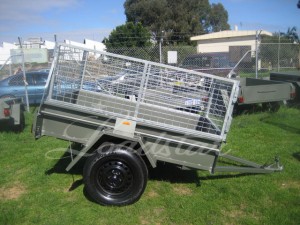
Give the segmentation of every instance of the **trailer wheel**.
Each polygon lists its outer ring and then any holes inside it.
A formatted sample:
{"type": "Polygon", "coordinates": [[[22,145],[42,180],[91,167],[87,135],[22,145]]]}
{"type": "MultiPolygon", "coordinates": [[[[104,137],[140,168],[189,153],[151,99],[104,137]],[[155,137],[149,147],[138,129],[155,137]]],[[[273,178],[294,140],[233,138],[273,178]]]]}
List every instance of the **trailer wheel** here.
{"type": "Polygon", "coordinates": [[[20,121],[18,125],[15,125],[14,130],[17,132],[22,132],[24,130],[25,126],[25,118],[24,113],[25,112],[21,111],[20,116],[20,121]]]}
{"type": "Polygon", "coordinates": [[[262,105],[263,111],[276,112],[278,111],[280,107],[280,103],[278,102],[270,102],[268,103],[263,103],[262,105]]]}
{"type": "Polygon", "coordinates": [[[131,204],[139,200],[145,189],[147,182],[148,170],[142,158],[130,149],[119,146],[115,146],[114,149],[107,152],[97,153],[89,158],[86,162],[84,167],[83,174],[86,190],[90,197],[98,203],[104,205],[114,205],[118,206],[131,204]]]}

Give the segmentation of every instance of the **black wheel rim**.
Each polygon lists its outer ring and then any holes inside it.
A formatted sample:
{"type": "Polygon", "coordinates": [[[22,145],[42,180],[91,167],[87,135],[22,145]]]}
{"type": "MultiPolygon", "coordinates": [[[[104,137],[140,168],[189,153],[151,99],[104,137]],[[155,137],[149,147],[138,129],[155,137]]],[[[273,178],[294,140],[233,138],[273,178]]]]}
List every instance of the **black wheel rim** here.
{"type": "Polygon", "coordinates": [[[131,169],[124,162],[120,161],[109,161],[104,163],[103,163],[101,167],[99,169],[97,175],[98,186],[101,192],[107,195],[112,196],[119,196],[124,194],[128,192],[128,191],[132,185],[133,181],[133,175],[131,169]]]}

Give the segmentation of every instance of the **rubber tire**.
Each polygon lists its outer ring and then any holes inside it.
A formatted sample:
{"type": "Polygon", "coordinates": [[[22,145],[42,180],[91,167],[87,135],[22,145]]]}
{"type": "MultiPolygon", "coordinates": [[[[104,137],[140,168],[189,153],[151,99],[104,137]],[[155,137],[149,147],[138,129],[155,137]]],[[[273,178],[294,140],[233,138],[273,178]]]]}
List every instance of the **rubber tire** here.
{"type": "Polygon", "coordinates": [[[280,102],[270,102],[268,103],[263,103],[262,105],[263,111],[273,112],[277,112],[279,110],[280,106],[280,102]]]}
{"type": "Polygon", "coordinates": [[[141,157],[131,149],[116,145],[112,150],[105,152],[96,151],[96,153],[88,158],[83,169],[83,176],[86,190],[90,197],[96,202],[102,205],[122,206],[131,204],[139,200],[145,189],[147,183],[148,173],[147,167],[141,157]],[[125,189],[120,191],[121,187],[125,189]],[[119,182],[121,184],[115,184],[119,182]]]}
{"type": "Polygon", "coordinates": [[[24,130],[25,126],[25,118],[23,110],[21,110],[20,115],[20,123],[14,127],[15,132],[22,132],[24,130]]]}

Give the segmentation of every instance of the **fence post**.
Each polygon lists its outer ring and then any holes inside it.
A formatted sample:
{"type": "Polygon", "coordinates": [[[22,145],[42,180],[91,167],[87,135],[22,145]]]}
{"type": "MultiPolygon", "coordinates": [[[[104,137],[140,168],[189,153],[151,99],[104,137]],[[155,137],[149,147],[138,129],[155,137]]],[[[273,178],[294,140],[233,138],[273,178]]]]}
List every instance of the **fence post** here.
{"type": "Polygon", "coordinates": [[[277,62],[278,60],[277,64],[278,62],[277,68],[277,72],[281,71],[280,70],[280,40],[281,42],[280,38],[281,36],[279,31],[279,35],[278,50],[278,57],[277,62]]]}
{"type": "Polygon", "coordinates": [[[299,49],[298,56],[298,66],[296,66],[296,69],[300,70],[300,42],[298,45],[298,51],[299,49]]]}
{"type": "Polygon", "coordinates": [[[159,61],[161,64],[163,59],[162,54],[162,48],[163,38],[164,30],[163,32],[162,30],[161,35],[159,42],[159,61]]]}
{"type": "Polygon", "coordinates": [[[163,42],[162,38],[160,38],[159,45],[159,62],[162,63],[162,40],[163,42]]]}
{"type": "Polygon", "coordinates": [[[31,111],[29,109],[29,104],[28,93],[27,86],[28,84],[26,79],[25,68],[25,60],[23,48],[22,44],[21,39],[22,38],[18,37],[19,42],[21,51],[22,60],[23,74],[23,78],[25,89],[25,96],[26,100],[27,112],[31,111]]]}
{"type": "Polygon", "coordinates": [[[9,75],[11,76],[13,74],[12,72],[12,68],[11,64],[13,63],[9,63],[9,75]]]}
{"type": "Polygon", "coordinates": [[[256,69],[255,67],[256,80],[258,77],[258,43],[260,34],[262,31],[261,29],[260,31],[256,31],[256,38],[255,45],[256,59],[256,69]]]}

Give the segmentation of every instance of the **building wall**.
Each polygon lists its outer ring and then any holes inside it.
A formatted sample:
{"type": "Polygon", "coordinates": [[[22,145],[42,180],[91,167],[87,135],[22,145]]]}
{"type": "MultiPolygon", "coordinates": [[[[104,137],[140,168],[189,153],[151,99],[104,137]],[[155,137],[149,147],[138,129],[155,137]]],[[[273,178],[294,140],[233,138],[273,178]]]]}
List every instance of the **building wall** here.
{"type": "Polygon", "coordinates": [[[86,46],[87,47],[88,47],[95,50],[104,51],[106,50],[106,46],[103,43],[87,39],[84,39],[84,43],[86,46]]]}
{"type": "MultiPolygon", "coordinates": [[[[47,41],[46,40],[42,42],[40,38],[40,43],[32,43],[28,41],[24,42],[23,48],[24,50],[25,55],[27,53],[27,58],[24,59],[29,61],[27,62],[33,62],[34,58],[33,56],[36,56],[36,62],[40,62],[39,60],[45,61],[45,57],[47,54],[47,61],[53,57],[53,50],[55,46],[55,42],[47,41]],[[46,52],[48,49],[48,53],[46,52]],[[32,52],[32,54],[29,53],[32,52]]],[[[14,54],[20,54],[20,52],[18,44],[14,44],[3,42],[1,47],[0,45],[0,65],[4,64],[8,58],[14,54]]],[[[65,40],[64,42],[68,44],[74,45],[79,47],[88,48],[95,50],[104,51],[106,50],[106,46],[103,43],[86,39],[85,38],[84,43],[75,42],[70,40],[65,40]]],[[[95,53],[94,57],[98,58],[99,54],[96,54],[95,53]]],[[[15,59],[14,63],[15,62],[18,61],[19,63],[20,59],[15,59]]],[[[11,64],[11,61],[8,61],[7,64],[11,64]]]]}
{"type": "Polygon", "coordinates": [[[221,38],[206,40],[201,40],[197,41],[197,53],[201,53],[218,52],[229,52],[229,46],[251,46],[251,50],[254,51],[255,49],[255,36],[246,36],[244,37],[235,37],[225,38],[221,38]]]}
{"type": "Polygon", "coordinates": [[[10,56],[10,53],[11,49],[17,49],[17,46],[14,44],[3,42],[2,44],[2,48],[0,45],[0,65],[3,65],[10,56]]]}

